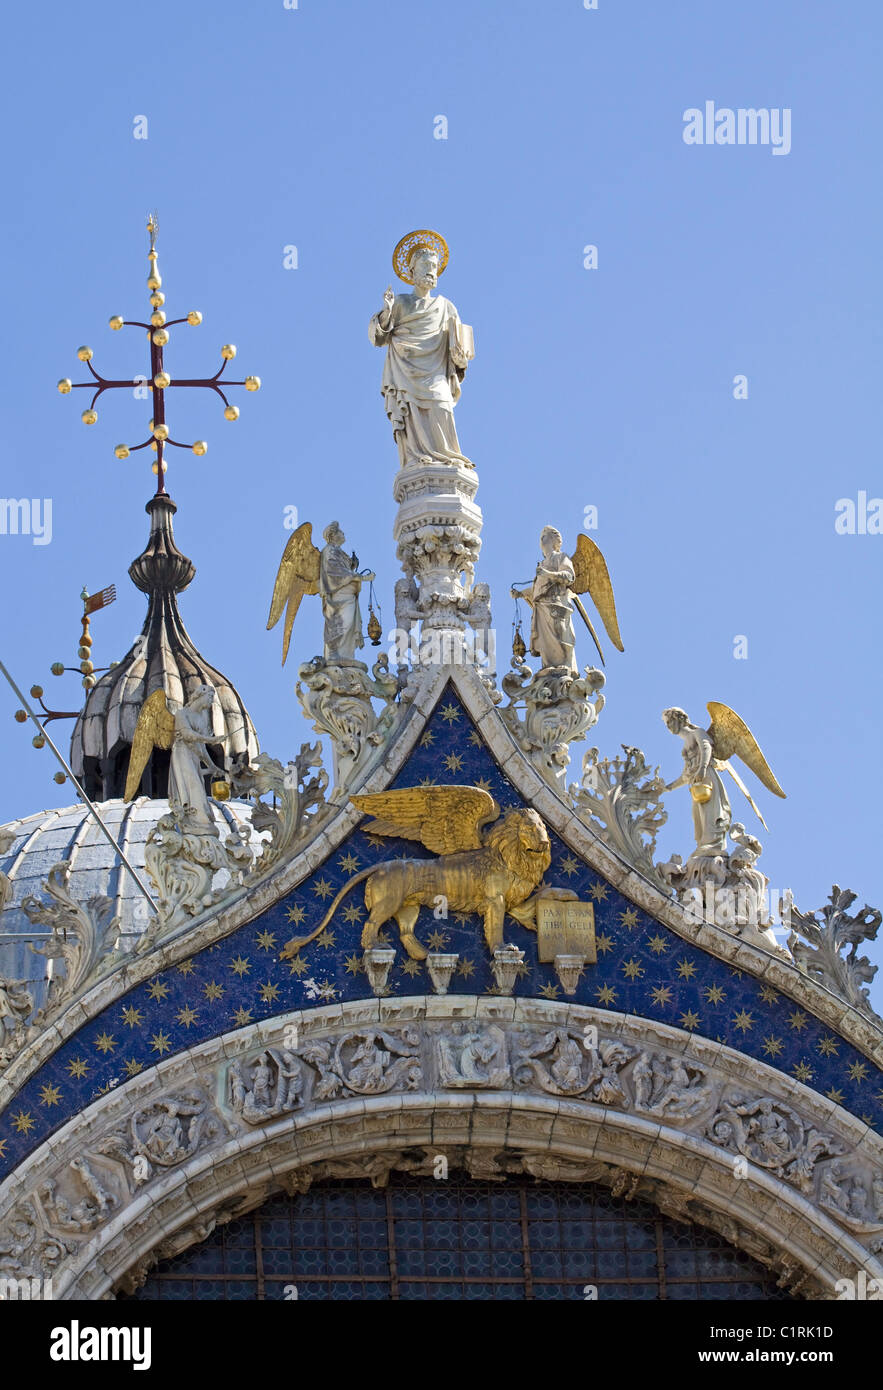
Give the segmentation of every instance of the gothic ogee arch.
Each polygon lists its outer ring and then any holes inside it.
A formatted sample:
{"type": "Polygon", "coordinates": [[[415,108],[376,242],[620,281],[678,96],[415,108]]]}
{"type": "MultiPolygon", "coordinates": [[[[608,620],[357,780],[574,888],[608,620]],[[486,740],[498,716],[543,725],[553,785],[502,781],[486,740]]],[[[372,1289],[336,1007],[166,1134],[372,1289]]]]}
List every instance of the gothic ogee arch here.
{"type": "Polygon", "coordinates": [[[323,936],[283,961],[280,952],[289,933],[316,929],[334,896],[367,865],[405,855],[430,858],[420,846],[366,834],[361,812],[346,800],[320,805],[294,829],[287,851],[179,926],[156,930],[139,951],[103,961],[44,1025],[24,1033],[0,1080],[0,1267],[9,1275],[52,1279],[55,1298],[105,1298],[137,1287],[154,1262],[204,1239],[216,1224],[255,1207],[276,1190],[300,1191],[320,1177],[364,1175],[381,1184],[394,1169],[430,1174],[438,1158],[475,1176],[531,1175],[557,1182],[606,1182],[619,1194],[647,1197],[665,1212],[709,1226],[774,1270],[785,1286],[806,1297],[833,1297],[838,1278],[883,1277],[881,1082],[883,1033],[873,1019],[768,946],[694,917],[580,817],[519,747],[477,670],[465,665],[425,668],[397,713],[395,725],[347,790],[368,794],[422,783],[487,785],[503,810],[521,805],[536,810],[551,836],[551,863],[544,881],[594,905],[597,958],[572,970],[539,960],[535,928],[507,918],[505,939],[524,955],[506,974],[487,950],[476,915],[438,917],[424,907],[416,933],[434,952],[427,964],[403,953],[393,929],[371,959],[360,955],[363,888],[344,896],[323,936]]]}

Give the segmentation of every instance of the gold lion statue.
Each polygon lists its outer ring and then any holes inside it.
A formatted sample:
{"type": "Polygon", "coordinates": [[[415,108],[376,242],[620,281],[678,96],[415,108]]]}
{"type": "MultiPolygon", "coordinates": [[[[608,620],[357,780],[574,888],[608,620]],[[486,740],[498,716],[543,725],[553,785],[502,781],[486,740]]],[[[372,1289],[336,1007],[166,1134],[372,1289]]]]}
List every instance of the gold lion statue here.
{"type": "Polygon", "coordinates": [[[307,937],[291,939],[282,949],[281,959],[291,958],[326,928],[346,893],[365,879],[365,907],[370,911],[360,939],[363,949],[375,946],[380,928],[395,917],[405,951],[419,961],[428,955],[413,933],[421,906],[434,906],[441,897],[450,911],[481,914],[489,951],[503,945],[503,926],[506,913],[528,926],[536,910],[528,901],[551,863],[551,847],[546,827],[535,809],[515,808],[500,819],[500,806],[488,792],[472,786],[451,785],[431,788],[419,787],[351,797],[354,806],[377,817],[364,829],[371,835],[386,835],[418,840],[440,857],[432,859],[396,859],[369,866],[351,878],[334,899],[320,924],[307,937]]]}

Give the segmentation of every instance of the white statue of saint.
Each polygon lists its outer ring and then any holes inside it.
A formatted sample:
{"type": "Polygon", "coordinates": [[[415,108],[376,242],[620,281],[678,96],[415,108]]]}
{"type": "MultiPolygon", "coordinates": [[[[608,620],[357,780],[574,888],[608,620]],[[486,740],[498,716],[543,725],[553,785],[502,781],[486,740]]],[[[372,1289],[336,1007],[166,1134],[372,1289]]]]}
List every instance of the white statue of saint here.
{"type": "Polygon", "coordinates": [[[356,649],[364,646],[359,594],[363,583],[373,581],[375,574],[369,570],[357,571],[357,558],[344,552],[345,536],[338,522],[331,522],[322,533],[326,543],[320,554],[318,584],[325,624],[324,631],[324,658],[326,662],[354,659],[356,649]]]}
{"type": "Polygon", "coordinates": [[[373,345],[387,348],[381,388],[402,465],[440,463],[474,467],[460,450],[453,414],[467,366],[474,355],[472,330],[461,322],[456,307],[444,297],[431,295],[449,258],[446,242],[436,232],[411,233],[397,246],[392,262],[400,278],[414,286],[413,292],[395,295],[391,287],[386,287],[383,309],[372,317],[368,331],[373,345]]]}

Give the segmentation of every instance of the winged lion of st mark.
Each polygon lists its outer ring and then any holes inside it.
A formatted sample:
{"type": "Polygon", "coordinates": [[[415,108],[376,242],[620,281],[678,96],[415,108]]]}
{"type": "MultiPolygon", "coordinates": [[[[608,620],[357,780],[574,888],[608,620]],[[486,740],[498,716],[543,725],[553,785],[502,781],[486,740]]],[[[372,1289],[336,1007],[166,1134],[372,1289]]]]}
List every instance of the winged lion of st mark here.
{"type": "Polygon", "coordinates": [[[432,907],[441,895],[450,911],[479,914],[483,918],[484,934],[490,952],[503,944],[504,919],[507,914],[527,927],[535,924],[537,890],[551,862],[550,838],[541,817],[532,808],[513,808],[501,817],[501,807],[487,791],[473,786],[453,785],[398,789],[350,798],[355,807],[376,817],[364,828],[367,834],[417,840],[439,857],[424,859],[390,859],[367,867],[352,877],[336,895],[319,925],[307,936],[290,940],[281,951],[282,959],[290,958],[325,930],[343,898],[363,880],[367,917],[360,942],[365,950],[375,945],[382,925],[395,918],[405,950],[413,959],[422,960],[429,954],[414,933],[421,906],[432,907]]]}

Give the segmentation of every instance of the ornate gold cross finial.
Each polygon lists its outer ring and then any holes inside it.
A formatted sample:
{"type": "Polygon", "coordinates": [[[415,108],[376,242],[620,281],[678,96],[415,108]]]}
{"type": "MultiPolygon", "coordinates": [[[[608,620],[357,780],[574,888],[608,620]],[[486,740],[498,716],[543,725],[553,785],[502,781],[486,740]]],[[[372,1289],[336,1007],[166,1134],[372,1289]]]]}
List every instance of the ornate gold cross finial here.
{"type": "MultiPolygon", "coordinates": [[[[224,417],[231,422],[239,418],[239,408],[229,402],[219,382],[229,362],[237,355],[235,345],[227,344],[221,348],[222,364],[214,376],[200,379],[173,379],[164,368],[163,350],[170,340],[169,329],[178,324],[197,326],[202,322],[202,314],[194,309],[182,318],[167,320],[156,243],[159,224],[157,214],[153,211],[146,222],[149,238],[149,273],[147,282],[152,310],[149,323],[125,320],[118,314],[109,319],[110,328],[117,331],[127,325],[145,329],[150,343],[150,376],[131,379],[106,379],[98,374],[92,364],[93,350],[87,346],[80,346],[76,356],[88,366],[92,379],[78,384],[64,377],[58,383],[58,391],[67,395],[74,389],[94,389],[90,404],[82,413],[82,421],[88,425],[96,423],[99,415],[94,405],[105,390],[149,386],[153,400],[153,418],[149,421],[149,437],[136,445],[118,444],[114,450],[117,459],[124,460],[134,452],[149,447],[157,454],[152,470],[157,474],[157,494],[165,493],[164,474],[167,466],[164,456],[165,445],[189,449],[198,456],[205,456],[208,445],[203,439],[188,445],[172,438],[165,417],[165,391],[171,387],[199,387],[214,390],[224,403],[224,417]]],[[[224,380],[224,386],[243,386],[252,392],[260,389],[260,377],[248,376],[241,381],[224,380]]]]}

